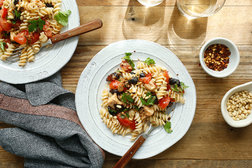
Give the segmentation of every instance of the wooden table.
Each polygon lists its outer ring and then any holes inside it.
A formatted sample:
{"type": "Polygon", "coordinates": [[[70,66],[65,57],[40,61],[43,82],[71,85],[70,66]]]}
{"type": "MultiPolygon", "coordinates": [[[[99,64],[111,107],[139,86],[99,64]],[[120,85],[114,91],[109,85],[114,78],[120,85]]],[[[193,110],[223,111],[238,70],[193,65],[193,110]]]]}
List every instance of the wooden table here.
{"type": "MultiPolygon", "coordinates": [[[[225,6],[216,14],[208,18],[204,18],[193,20],[188,20],[180,15],[175,5],[175,0],[168,0],[159,6],[152,8],[146,8],[142,6],[134,0],[77,0],[82,24],[96,18],[101,18],[105,26],[101,29],[81,36],[77,50],[69,63],[62,69],[63,83],[64,87],[70,91],[75,92],[78,79],[82,71],[95,54],[110,43],[131,38],[139,38],[154,41],[169,48],[179,57],[186,67],[194,80],[197,90],[197,107],[195,116],[192,124],[187,134],[176,144],[164,152],[154,157],[144,160],[137,160],[131,161],[128,167],[162,168],[167,167],[171,168],[174,167],[183,168],[187,167],[198,168],[236,168],[234,167],[245,168],[252,167],[252,126],[239,129],[235,129],[228,126],[222,118],[220,107],[220,103],[223,96],[228,90],[235,86],[252,80],[252,0],[227,0],[225,6]],[[236,43],[240,51],[241,61],[237,70],[230,76],[224,79],[218,79],[211,77],[205,73],[199,64],[198,54],[200,46],[206,41],[214,37],[220,37],[226,37],[236,43]],[[131,33],[134,28],[135,34],[131,33]]],[[[6,152],[0,147],[0,168],[23,167],[23,159],[6,152]]],[[[105,168],[110,168],[120,158],[106,152],[105,168]]],[[[0,128],[11,127],[8,125],[0,122],[0,128]]]]}

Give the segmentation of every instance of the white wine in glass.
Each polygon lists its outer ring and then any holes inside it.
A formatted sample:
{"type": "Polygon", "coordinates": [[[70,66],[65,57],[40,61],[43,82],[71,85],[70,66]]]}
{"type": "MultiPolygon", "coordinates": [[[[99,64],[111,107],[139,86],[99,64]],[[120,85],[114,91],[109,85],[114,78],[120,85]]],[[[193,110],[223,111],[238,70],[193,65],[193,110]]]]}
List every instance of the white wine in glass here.
{"type": "Polygon", "coordinates": [[[177,0],[177,4],[178,8],[183,15],[190,19],[192,19],[200,17],[207,17],[212,15],[219,11],[221,9],[225,2],[225,0],[177,0]]]}
{"type": "Polygon", "coordinates": [[[156,6],[162,3],[164,1],[162,0],[138,0],[138,2],[147,7],[151,7],[156,6]]]}

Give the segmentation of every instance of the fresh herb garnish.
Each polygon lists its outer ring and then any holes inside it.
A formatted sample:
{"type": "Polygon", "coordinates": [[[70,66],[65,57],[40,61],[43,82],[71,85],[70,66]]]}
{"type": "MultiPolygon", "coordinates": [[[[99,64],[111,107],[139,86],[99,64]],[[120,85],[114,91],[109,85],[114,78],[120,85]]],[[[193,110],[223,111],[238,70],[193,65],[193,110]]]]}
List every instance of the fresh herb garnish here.
{"type": "Polygon", "coordinates": [[[171,86],[171,90],[175,92],[181,92],[181,90],[176,83],[175,85],[171,86]]]}
{"type": "Polygon", "coordinates": [[[134,104],[133,109],[134,109],[138,111],[141,110],[135,105],[134,104]]]}
{"type": "Polygon", "coordinates": [[[130,110],[126,108],[122,111],[125,112],[130,110]]]}
{"type": "Polygon", "coordinates": [[[168,120],[164,126],[165,131],[168,133],[172,133],[171,124],[170,120],[169,122],[168,120]]]}
{"type": "Polygon", "coordinates": [[[130,57],[132,54],[133,53],[125,53],[125,57],[122,58],[129,63],[132,68],[133,71],[135,69],[135,65],[133,61],[132,61],[130,57]]]}
{"type": "Polygon", "coordinates": [[[20,20],[21,13],[17,10],[16,9],[14,10],[15,20],[20,20]]]}
{"type": "Polygon", "coordinates": [[[68,22],[68,18],[71,13],[71,12],[72,11],[68,10],[63,12],[62,11],[58,12],[54,17],[55,20],[60,24],[64,26],[67,26],[68,22]]]}
{"type": "Polygon", "coordinates": [[[120,115],[122,119],[126,118],[124,117],[126,116],[122,114],[120,115]]]}
{"type": "Polygon", "coordinates": [[[140,99],[142,103],[142,104],[147,106],[150,105],[154,105],[156,98],[156,96],[151,96],[147,101],[145,100],[141,97],[140,99]]]}
{"type": "Polygon", "coordinates": [[[127,117],[128,118],[129,118],[129,114],[127,113],[125,113],[127,117]]]}
{"type": "Polygon", "coordinates": [[[111,113],[116,114],[117,112],[117,111],[111,108],[108,108],[109,113],[111,113]]]}
{"type": "Polygon", "coordinates": [[[149,96],[153,94],[151,92],[147,92],[146,95],[147,96],[149,96]]]}
{"type": "Polygon", "coordinates": [[[152,96],[147,100],[147,104],[150,105],[154,105],[156,98],[156,96],[152,96]]]}
{"type": "Polygon", "coordinates": [[[147,102],[141,97],[140,99],[143,105],[147,105],[147,102]]]}
{"type": "Polygon", "coordinates": [[[182,93],[184,93],[184,90],[190,86],[186,86],[183,82],[180,82],[180,87],[176,84],[171,86],[171,90],[175,92],[182,93]]]}
{"type": "Polygon", "coordinates": [[[155,64],[155,61],[153,60],[154,59],[148,58],[144,61],[147,65],[155,64]]]}
{"type": "Polygon", "coordinates": [[[43,29],[44,24],[45,26],[45,21],[40,18],[37,20],[35,20],[29,21],[30,26],[29,24],[28,28],[29,32],[33,32],[38,30],[42,31],[43,29]]]}
{"type": "Polygon", "coordinates": [[[180,82],[180,85],[182,86],[180,86],[182,90],[186,90],[184,89],[189,88],[189,86],[187,86],[182,82],[180,82]]]}
{"type": "Polygon", "coordinates": [[[121,98],[124,103],[133,103],[134,101],[132,97],[128,94],[127,93],[123,93],[122,96],[122,98],[121,98]]]}
{"type": "Polygon", "coordinates": [[[5,51],[5,47],[6,43],[4,42],[0,42],[0,47],[2,51],[5,51]]]}

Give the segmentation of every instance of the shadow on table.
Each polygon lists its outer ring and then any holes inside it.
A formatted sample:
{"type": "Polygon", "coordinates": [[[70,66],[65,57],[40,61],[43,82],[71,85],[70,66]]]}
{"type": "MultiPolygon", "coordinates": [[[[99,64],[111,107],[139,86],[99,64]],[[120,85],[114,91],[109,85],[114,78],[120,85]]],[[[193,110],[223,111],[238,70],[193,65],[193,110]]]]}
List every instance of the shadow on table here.
{"type": "Polygon", "coordinates": [[[196,52],[198,52],[203,44],[205,39],[207,26],[208,18],[204,17],[204,18],[191,19],[191,20],[182,15],[180,11],[178,10],[177,6],[175,6],[169,23],[168,26],[167,35],[168,43],[170,44],[170,48],[175,52],[178,54],[183,54],[183,49],[184,51],[185,49],[184,53],[188,52],[187,48],[196,52]]]}
{"type": "Polygon", "coordinates": [[[161,36],[163,32],[164,19],[164,15],[165,9],[164,7],[165,1],[161,4],[155,7],[146,7],[142,5],[138,5],[140,4],[135,0],[130,0],[129,3],[128,7],[125,14],[122,25],[122,30],[123,34],[126,39],[141,39],[153,41],[157,41],[161,36]]]}

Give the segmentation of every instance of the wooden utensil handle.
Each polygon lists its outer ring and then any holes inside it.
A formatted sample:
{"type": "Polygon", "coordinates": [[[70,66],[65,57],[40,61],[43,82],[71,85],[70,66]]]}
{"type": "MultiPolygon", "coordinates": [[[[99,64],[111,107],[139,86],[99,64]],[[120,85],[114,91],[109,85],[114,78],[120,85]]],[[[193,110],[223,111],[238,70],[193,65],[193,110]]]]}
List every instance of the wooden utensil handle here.
{"type": "Polygon", "coordinates": [[[141,146],[144,143],[145,139],[143,136],[140,136],[137,140],[133,145],[116,164],[113,168],[122,168],[126,166],[126,165],[131,159],[137,151],[141,146]]]}
{"type": "Polygon", "coordinates": [[[86,24],[85,24],[73,29],[60,34],[58,34],[52,37],[51,39],[52,43],[56,43],[63,40],[76,36],[95,30],[102,27],[103,24],[101,20],[99,19],[95,19],[97,20],[94,20],[86,24]]]}

